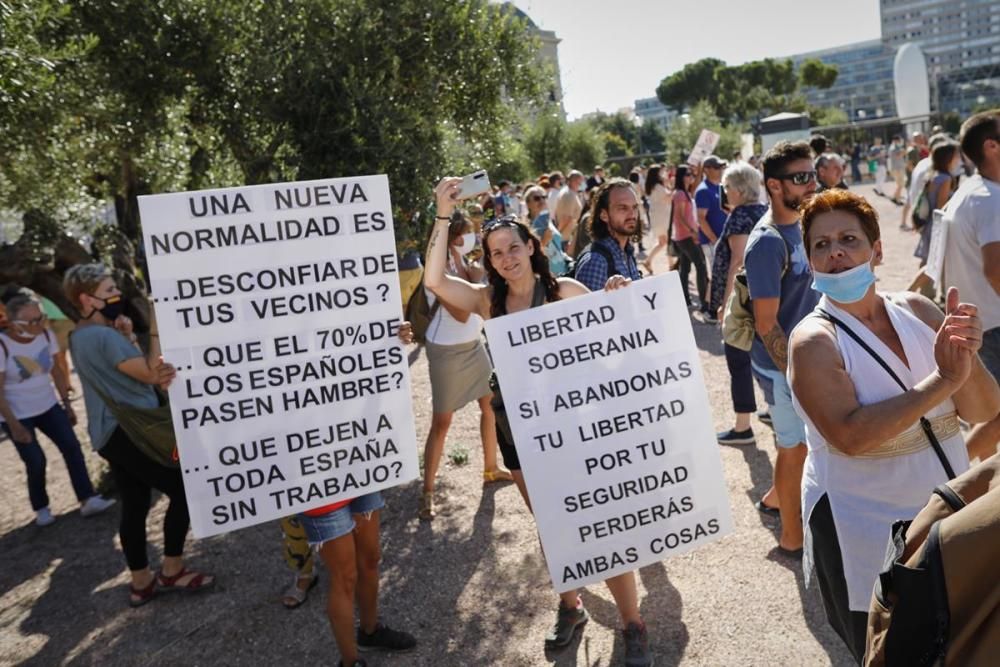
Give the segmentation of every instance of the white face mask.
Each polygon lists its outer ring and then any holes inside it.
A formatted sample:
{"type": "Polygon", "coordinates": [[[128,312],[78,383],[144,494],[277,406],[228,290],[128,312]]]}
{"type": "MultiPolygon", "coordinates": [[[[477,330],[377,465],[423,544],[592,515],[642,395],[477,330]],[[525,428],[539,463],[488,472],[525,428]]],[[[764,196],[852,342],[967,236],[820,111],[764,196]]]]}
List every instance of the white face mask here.
{"type": "Polygon", "coordinates": [[[463,256],[471,252],[475,248],[476,238],[475,233],[469,233],[461,235],[462,243],[458,248],[459,254],[463,256]]]}

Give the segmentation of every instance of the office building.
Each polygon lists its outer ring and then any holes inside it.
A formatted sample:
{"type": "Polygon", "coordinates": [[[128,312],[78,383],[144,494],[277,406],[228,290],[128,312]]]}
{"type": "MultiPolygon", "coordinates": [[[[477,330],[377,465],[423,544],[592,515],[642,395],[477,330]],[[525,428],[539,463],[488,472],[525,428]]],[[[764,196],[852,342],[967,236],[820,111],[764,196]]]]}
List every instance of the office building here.
{"type": "Polygon", "coordinates": [[[803,91],[811,105],[818,107],[830,107],[842,109],[850,120],[855,122],[896,115],[893,82],[893,71],[894,49],[887,48],[881,40],[872,40],[839,47],[796,55],[791,57],[797,68],[805,59],[816,59],[839,68],[837,79],[829,89],[807,88],[803,91]]]}
{"type": "Polygon", "coordinates": [[[670,109],[663,105],[657,97],[652,97],[635,100],[634,107],[634,114],[641,119],[643,124],[651,123],[656,125],[665,130],[678,115],[677,111],[670,109]]]}
{"type": "Polygon", "coordinates": [[[964,116],[979,107],[1000,102],[1000,3],[995,0],[880,0],[882,41],[892,51],[905,43],[911,42],[920,46],[925,55],[931,87],[931,108],[940,112],[956,112],[964,116]]]}

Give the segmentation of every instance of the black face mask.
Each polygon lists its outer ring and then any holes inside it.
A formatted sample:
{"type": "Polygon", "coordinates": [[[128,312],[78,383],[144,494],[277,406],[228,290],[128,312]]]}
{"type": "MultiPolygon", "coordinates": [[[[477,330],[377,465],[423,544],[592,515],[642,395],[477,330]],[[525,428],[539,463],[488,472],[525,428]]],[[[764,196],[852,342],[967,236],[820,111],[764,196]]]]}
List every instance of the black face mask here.
{"type": "Polygon", "coordinates": [[[99,313],[110,322],[114,322],[117,318],[123,314],[124,306],[120,296],[113,296],[106,299],[102,299],[93,295],[89,295],[104,302],[103,307],[95,311],[99,313]]]}

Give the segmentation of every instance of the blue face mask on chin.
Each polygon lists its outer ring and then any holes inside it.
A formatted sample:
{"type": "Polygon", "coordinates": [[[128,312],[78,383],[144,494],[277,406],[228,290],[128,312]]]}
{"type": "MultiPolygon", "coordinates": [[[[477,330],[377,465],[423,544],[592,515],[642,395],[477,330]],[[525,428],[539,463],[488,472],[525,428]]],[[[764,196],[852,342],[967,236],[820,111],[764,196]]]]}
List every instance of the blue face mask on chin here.
{"type": "Polygon", "coordinates": [[[814,271],[812,287],[834,301],[840,303],[848,304],[860,301],[875,282],[875,277],[870,260],[840,273],[825,273],[814,271]]]}

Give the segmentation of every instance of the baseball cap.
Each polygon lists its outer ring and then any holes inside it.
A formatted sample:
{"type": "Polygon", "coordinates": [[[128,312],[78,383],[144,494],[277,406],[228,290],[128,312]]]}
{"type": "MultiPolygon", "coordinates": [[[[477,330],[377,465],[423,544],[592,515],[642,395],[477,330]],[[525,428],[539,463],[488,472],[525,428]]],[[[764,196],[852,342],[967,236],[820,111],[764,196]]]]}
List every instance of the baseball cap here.
{"type": "Polygon", "coordinates": [[[713,154],[704,159],[702,163],[702,167],[713,168],[724,168],[728,165],[726,161],[713,154]]]}

